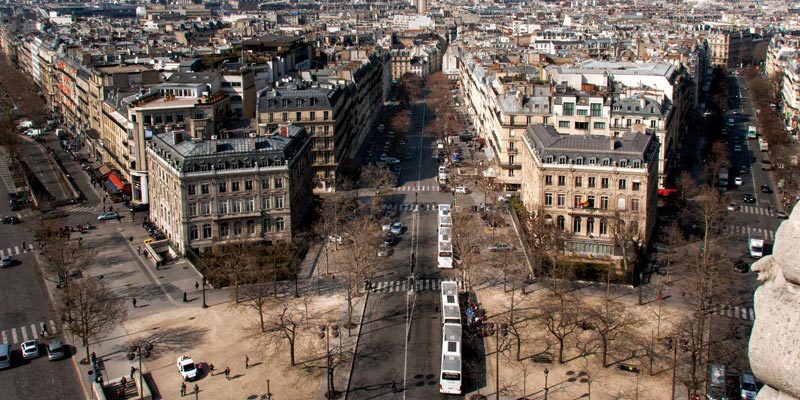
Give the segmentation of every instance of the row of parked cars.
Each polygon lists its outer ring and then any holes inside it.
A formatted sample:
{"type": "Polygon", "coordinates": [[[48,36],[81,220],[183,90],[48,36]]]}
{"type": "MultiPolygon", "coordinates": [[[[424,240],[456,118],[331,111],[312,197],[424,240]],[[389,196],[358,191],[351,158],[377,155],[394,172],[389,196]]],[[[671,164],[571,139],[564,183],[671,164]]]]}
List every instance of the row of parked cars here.
{"type": "MultiPolygon", "coordinates": [[[[58,340],[53,340],[45,345],[45,349],[48,359],[51,361],[59,360],[66,356],[66,350],[64,345],[58,340]]],[[[20,349],[23,359],[34,359],[40,356],[39,342],[36,340],[28,340],[20,344],[20,349]]],[[[0,369],[3,369],[11,367],[11,361],[10,344],[0,344],[0,369]]]]}

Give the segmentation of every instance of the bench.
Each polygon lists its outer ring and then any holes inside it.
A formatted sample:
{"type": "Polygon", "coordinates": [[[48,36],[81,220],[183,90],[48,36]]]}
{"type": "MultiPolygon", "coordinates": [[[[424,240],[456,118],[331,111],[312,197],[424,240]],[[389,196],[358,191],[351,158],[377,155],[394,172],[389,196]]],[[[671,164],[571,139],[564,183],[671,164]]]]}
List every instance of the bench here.
{"type": "Polygon", "coordinates": [[[536,363],[540,363],[549,364],[553,363],[553,359],[551,356],[547,355],[533,355],[535,356],[531,356],[531,358],[532,362],[536,363]]]}
{"type": "Polygon", "coordinates": [[[638,374],[640,372],[639,368],[629,364],[620,363],[618,366],[619,369],[625,371],[634,373],[638,374]]]}

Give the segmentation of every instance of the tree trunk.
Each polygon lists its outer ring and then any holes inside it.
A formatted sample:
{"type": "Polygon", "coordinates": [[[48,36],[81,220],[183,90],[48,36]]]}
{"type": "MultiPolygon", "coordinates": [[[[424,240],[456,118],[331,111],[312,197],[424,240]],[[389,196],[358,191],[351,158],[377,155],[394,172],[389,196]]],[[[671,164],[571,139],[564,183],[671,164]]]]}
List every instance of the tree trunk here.
{"type": "Polygon", "coordinates": [[[264,314],[263,307],[259,307],[259,314],[261,331],[262,333],[266,332],[264,321],[264,314]]]}
{"type": "Polygon", "coordinates": [[[558,339],[559,345],[558,356],[558,360],[559,364],[563,364],[563,357],[564,343],[564,339],[563,337],[559,337],[558,339]]]}
{"type": "Polygon", "coordinates": [[[606,337],[602,337],[602,364],[604,368],[608,367],[607,359],[608,341],[606,337]]]}
{"type": "Polygon", "coordinates": [[[295,352],[295,341],[294,336],[295,338],[295,333],[292,333],[288,339],[289,343],[290,351],[290,362],[291,366],[295,366],[296,365],[295,352]]]}

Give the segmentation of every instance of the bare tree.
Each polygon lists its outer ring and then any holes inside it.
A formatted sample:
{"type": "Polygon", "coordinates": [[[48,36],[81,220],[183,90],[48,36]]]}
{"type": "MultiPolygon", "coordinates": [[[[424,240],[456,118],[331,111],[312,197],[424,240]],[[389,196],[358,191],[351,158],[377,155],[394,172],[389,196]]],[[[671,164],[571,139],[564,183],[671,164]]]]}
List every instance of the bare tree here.
{"type": "Polygon", "coordinates": [[[616,245],[620,248],[622,255],[622,269],[627,278],[632,277],[633,269],[629,264],[635,265],[636,257],[636,250],[643,239],[637,219],[637,214],[631,211],[617,209],[610,221],[609,228],[616,245]]]}
{"type": "Polygon", "coordinates": [[[240,301],[239,291],[241,283],[244,283],[253,264],[252,251],[251,247],[253,245],[240,240],[235,242],[212,247],[210,251],[204,255],[204,261],[203,266],[204,274],[210,281],[216,281],[218,286],[225,286],[234,285],[234,290],[233,296],[236,303],[240,301]]]}
{"type": "Polygon", "coordinates": [[[482,234],[478,234],[482,231],[481,221],[474,214],[455,210],[451,212],[452,224],[450,239],[453,247],[455,267],[460,271],[465,290],[470,291],[477,278],[478,269],[481,264],[479,258],[480,248],[485,241],[482,234]]]}
{"type": "MultiPolygon", "coordinates": [[[[375,165],[367,165],[362,168],[361,177],[362,183],[367,187],[374,190],[375,194],[379,195],[383,193],[382,189],[392,186],[395,179],[394,174],[388,168],[375,165]]],[[[379,196],[375,196],[374,197],[379,198],[379,196]]]]}
{"type": "Polygon", "coordinates": [[[248,285],[243,286],[240,293],[243,299],[240,303],[234,303],[234,304],[255,310],[258,314],[259,318],[259,326],[262,333],[266,332],[265,319],[265,313],[271,305],[270,297],[271,293],[270,287],[273,281],[266,271],[262,269],[255,277],[255,281],[248,285]]]}
{"type": "Polygon", "coordinates": [[[580,311],[580,300],[571,294],[571,281],[574,277],[574,266],[556,257],[554,264],[549,266],[547,283],[550,294],[543,302],[541,309],[541,313],[538,317],[548,333],[555,338],[559,345],[558,352],[558,362],[563,364],[563,356],[566,339],[571,336],[577,327],[580,311]]]}
{"type": "Polygon", "coordinates": [[[343,273],[344,295],[348,308],[348,320],[345,326],[349,331],[355,325],[352,320],[353,308],[353,300],[361,294],[359,288],[365,280],[369,278],[378,259],[377,253],[380,237],[380,233],[374,215],[367,210],[360,210],[349,219],[343,222],[343,231],[350,232],[352,237],[352,242],[339,253],[338,260],[339,270],[343,273]]]}
{"type": "Polygon", "coordinates": [[[64,233],[58,234],[50,229],[48,224],[41,224],[38,233],[45,236],[38,236],[43,244],[42,254],[43,261],[42,266],[45,273],[45,279],[47,279],[48,275],[53,277],[53,281],[65,289],[69,288],[71,279],[78,276],[89,266],[95,261],[94,256],[94,252],[90,249],[81,245],[81,241],[75,240],[70,240],[69,233],[64,233]]]}
{"type": "Polygon", "coordinates": [[[63,293],[62,302],[59,306],[59,311],[62,316],[65,330],[81,338],[82,345],[86,347],[86,359],[89,359],[90,350],[89,346],[92,341],[111,331],[127,317],[127,310],[124,299],[116,295],[99,281],[93,278],[88,278],[69,286],[63,293]]]}
{"type": "Polygon", "coordinates": [[[639,319],[631,313],[626,305],[611,299],[606,296],[600,307],[592,307],[588,308],[589,314],[586,322],[590,324],[597,335],[601,345],[601,359],[603,367],[608,367],[607,358],[611,342],[615,340],[619,334],[635,326],[639,323],[639,319]]]}
{"type": "Polygon", "coordinates": [[[255,331],[253,336],[261,346],[270,345],[275,345],[279,348],[286,348],[289,352],[291,366],[296,366],[296,353],[299,336],[310,331],[312,316],[309,310],[309,298],[297,299],[290,296],[282,296],[278,298],[267,298],[267,308],[270,310],[263,324],[263,331],[260,325],[255,331]]]}

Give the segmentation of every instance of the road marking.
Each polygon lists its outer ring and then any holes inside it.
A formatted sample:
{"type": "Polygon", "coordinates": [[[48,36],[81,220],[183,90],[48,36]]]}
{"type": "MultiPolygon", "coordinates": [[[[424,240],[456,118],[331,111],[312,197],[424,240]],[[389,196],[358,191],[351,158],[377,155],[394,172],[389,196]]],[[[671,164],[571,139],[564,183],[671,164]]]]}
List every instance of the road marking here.
{"type": "Polygon", "coordinates": [[[17,333],[16,328],[12,328],[11,331],[12,335],[13,343],[18,343],[18,337],[17,333]]]}
{"type": "Polygon", "coordinates": [[[26,341],[30,340],[28,338],[27,332],[24,326],[19,328],[22,334],[22,341],[26,341]]]}
{"type": "Polygon", "coordinates": [[[38,339],[38,330],[36,324],[32,324],[30,325],[33,338],[34,339],[38,339]]]}
{"type": "Polygon", "coordinates": [[[2,331],[2,344],[9,344],[8,341],[8,335],[6,330],[2,331]]]}

